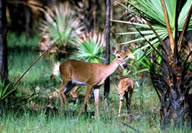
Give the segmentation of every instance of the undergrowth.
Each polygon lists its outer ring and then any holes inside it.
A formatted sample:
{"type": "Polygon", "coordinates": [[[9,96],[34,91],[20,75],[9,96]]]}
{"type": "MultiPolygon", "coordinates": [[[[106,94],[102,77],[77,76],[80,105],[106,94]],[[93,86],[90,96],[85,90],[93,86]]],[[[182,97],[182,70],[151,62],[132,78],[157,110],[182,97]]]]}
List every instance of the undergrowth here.
{"type": "MultiPolygon", "coordinates": [[[[1,109],[0,116],[0,132],[5,133],[46,133],[44,132],[51,133],[122,133],[126,132],[133,133],[137,132],[144,133],[156,133],[160,132],[159,114],[160,104],[154,89],[150,87],[149,77],[143,80],[141,80],[138,75],[134,75],[135,83],[135,87],[129,112],[127,112],[125,105],[125,100],[122,109],[121,117],[117,117],[119,102],[119,97],[116,89],[116,85],[114,85],[118,83],[118,80],[112,80],[111,85],[111,89],[109,99],[109,107],[110,111],[107,113],[104,107],[103,96],[103,87],[101,87],[100,96],[101,94],[100,107],[101,116],[99,120],[95,117],[91,115],[87,117],[83,114],[78,118],[77,116],[82,104],[82,101],[76,104],[72,103],[69,104],[69,109],[65,109],[65,113],[61,113],[59,108],[59,104],[58,100],[56,106],[58,109],[58,111],[54,113],[47,113],[46,111],[47,97],[48,93],[59,87],[60,83],[59,79],[55,80],[50,80],[51,70],[51,62],[47,58],[43,58],[25,75],[18,86],[18,90],[15,96],[20,97],[30,95],[35,91],[36,94],[35,97],[31,97],[34,102],[42,106],[42,109],[38,110],[33,110],[33,108],[30,108],[30,99],[25,104],[21,104],[16,108],[12,109],[1,109]]],[[[12,44],[18,44],[10,41],[8,46],[9,50],[8,62],[9,66],[9,77],[10,81],[14,82],[29,66],[39,55],[39,52],[31,49],[26,49],[20,45],[18,49],[13,49],[14,45],[12,44]]],[[[95,111],[95,106],[93,100],[89,100],[88,107],[88,112],[90,113],[95,111]]],[[[177,129],[171,128],[168,132],[173,133],[189,132],[189,129],[177,129]]],[[[38,37],[35,37],[35,40],[26,40],[29,42],[38,42],[38,37]]],[[[85,90],[83,86],[81,92],[83,95],[85,90]]],[[[12,35],[9,36],[13,38],[17,36],[11,34],[12,35]]],[[[116,76],[117,75],[113,75],[112,78],[116,76]]]]}

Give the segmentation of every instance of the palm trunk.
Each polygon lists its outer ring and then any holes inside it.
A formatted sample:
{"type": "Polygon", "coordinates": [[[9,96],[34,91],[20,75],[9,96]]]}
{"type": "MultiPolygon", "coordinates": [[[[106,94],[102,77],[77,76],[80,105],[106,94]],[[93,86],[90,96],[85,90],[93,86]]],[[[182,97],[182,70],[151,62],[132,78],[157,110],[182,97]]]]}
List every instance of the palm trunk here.
{"type": "MultiPolygon", "coordinates": [[[[182,57],[183,55],[181,51],[186,48],[187,42],[192,44],[189,38],[187,38],[187,33],[188,35],[187,29],[191,15],[192,9],[192,4],[186,18],[183,30],[180,36],[178,36],[178,25],[176,21],[178,21],[178,16],[176,16],[175,21],[175,27],[176,31],[175,36],[175,40],[173,37],[168,18],[167,11],[165,5],[164,0],[161,1],[162,6],[167,27],[169,37],[163,42],[159,39],[161,43],[164,47],[162,50],[162,63],[158,65],[158,62],[152,64],[151,71],[151,79],[158,96],[160,100],[161,105],[160,114],[161,120],[160,118],[161,128],[166,130],[171,125],[175,127],[183,126],[184,124],[188,124],[192,117],[191,94],[189,94],[192,87],[192,72],[189,68],[192,62],[187,60],[192,56],[192,51],[190,50],[186,57],[182,57]],[[185,38],[186,42],[184,42],[183,38],[185,38]]],[[[179,15],[179,11],[183,8],[177,5],[176,14],[179,15]]],[[[185,3],[183,0],[182,7],[185,3]]],[[[153,59],[154,62],[158,59],[153,59]]],[[[181,0],[180,2],[176,4],[181,4],[181,0]]]]}
{"type": "Polygon", "coordinates": [[[180,92],[179,90],[183,90],[185,89],[180,87],[184,86],[180,84],[181,82],[181,80],[174,84],[174,86],[170,79],[166,79],[168,82],[165,81],[163,77],[157,74],[151,73],[151,78],[154,86],[156,90],[158,90],[160,102],[161,103],[160,114],[160,118],[161,128],[164,129],[168,128],[171,124],[172,125],[175,127],[181,126],[186,122],[190,121],[191,119],[191,110],[189,105],[190,99],[189,94],[184,95],[186,94],[184,92],[180,92]]]}
{"type": "MultiPolygon", "coordinates": [[[[155,89],[159,97],[161,105],[160,114],[161,119],[160,120],[162,130],[167,128],[171,125],[175,127],[181,126],[191,121],[192,106],[191,101],[192,100],[190,96],[189,91],[192,86],[192,72],[189,68],[190,62],[183,61],[183,59],[178,59],[183,62],[179,62],[175,61],[180,57],[175,56],[170,59],[166,58],[169,57],[164,53],[163,52],[163,57],[167,60],[162,62],[160,69],[160,71],[157,71],[152,68],[154,68],[152,65],[151,70],[151,79],[155,89]]],[[[164,41],[167,46],[171,46],[167,43],[169,43],[168,39],[164,41]]],[[[187,55],[190,56],[190,54],[187,55]]]]}
{"type": "Polygon", "coordinates": [[[8,76],[7,58],[7,50],[6,35],[6,14],[5,16],[6,12],[6,9],[5,0],[1,0],[0,3],[0,80],[3,81],[7,80],[8,76]]]}

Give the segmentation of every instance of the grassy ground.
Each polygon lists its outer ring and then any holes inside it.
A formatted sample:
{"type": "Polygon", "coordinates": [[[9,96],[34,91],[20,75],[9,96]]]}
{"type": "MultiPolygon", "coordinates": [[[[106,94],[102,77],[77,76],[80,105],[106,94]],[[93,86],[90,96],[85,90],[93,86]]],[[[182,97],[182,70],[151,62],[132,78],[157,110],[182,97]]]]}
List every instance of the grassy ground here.
{"type": "MultiPolygon", "coordinates": [[[[103,97],[101,97],[101,119],[97,120],[95,117],[83,115],[79,118],[77,118],[77,115],[82,103],[75,104],[71,103],[68,109],[65,114],[60,112],[53,114],[48,113],[47,115],[45,112],[45,108],[47,102],[45,98],[49,92],[54,90],[55,87],[59,87],[59,80],[50,80],[51,70],[51,62],[45,58],[43,58],[29,71],[21,81],[18,88],[17,96],[30,95],[34,89],[37,93],[36,97],[33,97],[33,101],[39,104],[43,107],[41,110],[33,110],[30,106],[29,100],[18,108],[13,110],[2,110],[0,118],[0,132],[7,133],[66,133],[125,133],[123,132],[136,133],[135,129],[142,133],[156,133],[160,132],[159,113],[159,101],[156,94],[154,90],[148,87],[149,79],[142,81],[136,76],[136,86],[134,92],[130,109],[128,113],[127,112],[124,104],[121,117],[117,117],[119,98],[113,82],[111,84],[111,90],[109,99],[110,107],[110,111],[111,112],[107,113],[104,108],[103,97]]],[[[9,42],[9,54],[8,58],[9,66],[9,77],[12,82],[20,76],[28,67],[32,63],[35,58],[39,56],[39,52],[34,50],[38,45],[38,37],[33,41],[26,41],[30,44],[16,44],[17,48],[14,48],[14,44],[17,42],[9,42]]],[[[95,107],[92,101],[90,99],[88,106],[88,111],[93,112],[95,111],[95,107]]],[[[186,128],[185,130],[179,129],[170,129],[169,132],[189,132],[186,128]]],[[[101,96],[103,93],[103,88],[101,88],[101,96]]],[[[57,107],[60,106],[56,103],[57,107]]]]}

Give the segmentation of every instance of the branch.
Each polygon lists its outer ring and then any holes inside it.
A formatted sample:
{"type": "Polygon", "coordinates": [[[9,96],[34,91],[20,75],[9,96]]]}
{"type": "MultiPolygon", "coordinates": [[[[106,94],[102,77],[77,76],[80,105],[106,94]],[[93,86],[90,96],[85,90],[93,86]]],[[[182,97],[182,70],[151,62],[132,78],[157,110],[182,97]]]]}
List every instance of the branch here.
{"type": "Polygon", "coordinates": [[[187,29],[187,28],[189,24],[190,19],[192,10],[192,4],[191,4],[187,17],[185,21],[184,28],[180,36],[178,46],[178,52],[180,52],[181,48],[181,46],[184,34],[187,29]]]}
{"type": "Polygon", "coordinates": [[[37,62],[46,54],[47,54],[49,50],[53,48],[53,46],[57,45],[56,44],[55,42],[52,46],[51,44],[51,47],[50,47],[45,51],[41,54],[43,55],[41,55],[33,61],[33,62],[26,71],[22,74],[18,80],[15,80],[17,81],[13,84],[12,88],[13,88],[17,85],[18,85],[19,82],[25,75],[37,62]]]}
{"type": "MultiPolygon", "coordinates": [[[[155,34],[157,38],[158,38],[160,42],[163,46],[164,49],[162,50],[165,50],[166,54],[169,55],[169,51],[166,46],[165,44],[158,34],[149,22],[148,22],[142,15],[138,17],[141,17],[144,21],[145,19],[146,23],[152,30],[155,34]]],[[[133,5],[129,3],[129,4],[135,8],[135,10],[136,8],[139,13],[142,12],[144,15],[145,13],[141,11],[136,7],[133,5]]],[[[136,16],[137,14],[136,15],[133,11],[132,14],[133,12],[136,16]]],[[[119,4],[121,4],[120,1],[119,4]]],[[[145,15],[145,17],[146,17],[146,16],[145,15]]]]}
{"type": "Polygon", "coordinates": [[[183,64],[184,68],[190,56],[192,56],[192,51],[191,51],[186,58],[184,62],[184,66],[183,64]]]}
{"type": "Polygon", "coordinates": [[[161,4],[162,6],[165,19],[166,24],[169,37],[171,50],[172,50],[172,54],[174,51],[174,46],[175,46],[173,37],[171,29],[169,22],[169,21],[166,9],[165,5],[164,0],[161,0],[161,4]]]}
{"type": "Polygon", "coordinates": [[[185,83],[186,90],[184,91],[184,95],[188,94],[192,86],[192,76],[191,75],[187,78],[189,79],[185,79],[187,80],[185,83]],[[187,85],[187,86],[186,87],[186,85],[187,85]]]}
{"type": "Polygon", "coordinates": [[[123,125],[130,128],[135,131],[135,132],[140,133],[139,130],[138,130],[131,126],[123,122],[122,123],[123,125]]]}
{"type": "Polygon", "coordinates": [[[179,9],[179,4],[181,4],[181,1],[176,1],[176,7],[175,20],[175,41],[174,52],[174,56],[178,59],[176,60],[180,59],[178,57],[178,51],[177,48],[178,50],[177,44],[178,40],[177,36],[178,28],[178,19],[180,10],[179,9]]]}
{"type": "Polygon", "coordinates": [[[166,53],[166,55],[170,56],[169,50],[167,48],[165,44],[158,34],[149,22],[145,20],[147,23],[147,24],[152,30],[155,34],[156,36],[159,40],[161,44],[162,44],[164,49],[166,53]]]}
{"type": "MultiPolygon", "coordinates": [[[[155,85],[156,82],[153,80],[152,81],[153,86],[154,84],[154,88],[158,96],[160,101],[161,101],[162,97],[161,99],[162,96],[161,96],[159,91],[158,90],[155,85]]],[[[150,74],[151,74],[151,73],[150,72],[150,74]]]]}
{"type": "Polygon", "coordinates": [[[133,23],[132,21],[132,24],[134,27],[145,40],[147,42],[148,42],[148,43],[156,52],[163,60],[165,62],[167,62],[165,59],[159,52],[151,43],[152,42],[149,42],[141,32],[139,30],[133,23]]]}

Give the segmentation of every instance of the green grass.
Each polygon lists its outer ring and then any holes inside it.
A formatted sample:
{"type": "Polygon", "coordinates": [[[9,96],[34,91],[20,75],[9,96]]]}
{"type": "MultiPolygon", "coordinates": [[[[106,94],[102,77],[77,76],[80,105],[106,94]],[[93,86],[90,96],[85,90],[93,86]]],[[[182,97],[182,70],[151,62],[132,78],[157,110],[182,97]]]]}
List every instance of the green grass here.
{"type": "Polygon", "coordinates": [[[7,35],[7,39],[8,47],[11,48],[15,49],[16,48],[31,48],[29,49],[33,48],[38,47],[39,43],[39,39],[40,39],[39,35],[32,36],[28,36],[24,33],[17,34],[12,32],[8,32],[7,35]]]}
{"type": "MultiPolygon", "coordinates": [[[[15,82],[28,68],[40,54],[38,50],[37,50],[39,42],[39,38],[38,36],[30,37],[27,38],[25,34],[17,35],[13,33],[9,33],[7,37],[12,39],[7,39],[8,41],[8,61],[9,79],[11,82],[15,82]]],[[[50,79],[52,68],[52,61],[49,60],[49,54],[38,61],[22,79],[19,84],[18,88],[21,90],[27,91],[29,92],[33,88],[41,87],[41,90],[49,92],[51,88],[52,89],[59,86],[53,86],[54,83],[55,85],[55,81],[51,81],[50,79]]]]}
{"type": "MultiPolygon", "coordinates": [[[[74,104],[70,102],[69,108],[65,114],[59,112],[54,115],[49,114],[45,114],[46,102],[47,104],[46,94],[54,89],[53,88],[58,88],[60,84],[59,80],[55,81],[50,79],[51,71],[51,61],[45,58],[43,58],[25,75],[18,86],[18,90],[17,95],[21,97],[31,93],[31,88],[39,88],[39,92],[37,96],[33,98],[33,101],[43,106],[43,110],[36,111],[29,107],[29,103],[21,105],[17,108],[13,110],[0,110],[0,133],[68,133],[125,133],[123,132],[135,133],[135,131],[129,127],[123,124],[124,123],[138,130],[142,133],[156,133],[160,132],[159,112],[160,106],[159,101],[156,94],[154,90],[149,87],[149,78],[142,81],[136,76],[134,77],[136,80],[136,86],[133,94],[132,101],[129,113],[127,113],[126,108],[124,102],[122,109],[122,117],[117,117],[119,98],[117,91],[114,84],[117,84],[118,80],[112,80],[109,101],[110,105],[109,106],[110,111],[111,112],[107,113],[104,108],[103,95],[103,87],[101,87],[100,95],[102,96],[100,102],[100,106],[101,118],[102,119],[98,120],[94,117],[86,117],[83,114],[78,120],[77,115],[81,107],[82,103],[74,104]],[[74,114],[68,112],[76,112],[74,114]],[[18,93],[19,92],[26,92],[24,93],[18,93]]],[[[9,54],[8,58],[9,68],[9,78],[12,82],[16,80],[29,66],[39,55],[39,52],[31,49],[27,49],[21,45],[18,49],[13,49],[13,45],[9,44],[9,54]]],[[[169,133],[178,133],[189,132],[189,129],[169,129],[169,133]]],[[[93,101],[89,99],[88,110],[90,112],[95,111],[95,106],[93,101]]],[[[56,107],[60,108],[59,107],[59,102],[57,101],[56,107]]],[[[32,38],[29,42],[37,41],[32,38]]],[[[110,78],[114,79],[115,75],[110,78]]]]}
{"type": "MultiPolygon", "coordinates": [[[[15,50],[11,52],[10,52],[8,57],[9,71],[9,77],[11,81],[13,81],[17,78],[23,74],[23,73],[32,63],[39,55],[39,52],[35,51],[28,50],[24,50],[20,51],[15,50]]],[[[44,58],[45,59],[41,59],[38,63],[34,65],[31,69],[24,77],[21,81],[22,84],[25,85],[29,85],[36,84],[34,85],[41,84],[42,82],[46,82],[50,77],[51,73],[51,64],[49,60],[47,60],[44,58]]]]}
{"type": "MultiPolygon", "coordinates": [[[[39,114],[34,114],[24,113],[23,115],[15,116],[15,114],[11,114],[11,113],[7,115],[2,118],[0,123],[3,128],[2,132],[9,132],[14,133],[18,132],[25,133],[31,133],[35,132],[42,133],[46,132],[51,133],[75,133],[73,132],[82,133],[91,133],[89,132],[96,133],[119,133],[123,131],[126,132],[133,132],[133,130],[123,126],[120,120],[114,119],[106,121],[102,120],[90,119],[81,118],[77,119],[76,117],[59,115],[60,116],[54,116],[47,118],[44,114],[43,112],[39,114]]],[[[149,130],[149,126],[145,124],[143,126],[142,122],[138,122],[137,125],[129,123],[129,125],[135,126],[135,127],[140,129],[141,126],[149,130]]]]}

